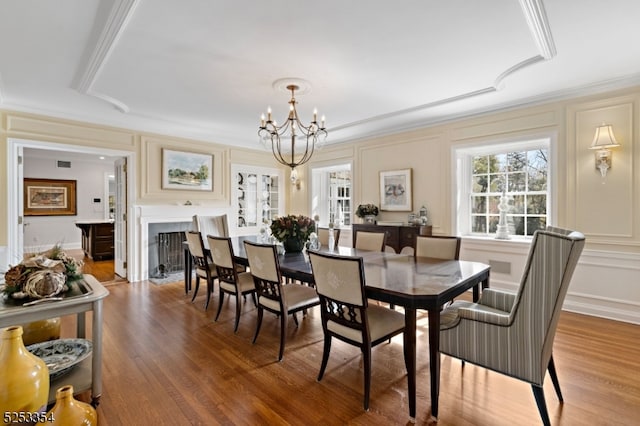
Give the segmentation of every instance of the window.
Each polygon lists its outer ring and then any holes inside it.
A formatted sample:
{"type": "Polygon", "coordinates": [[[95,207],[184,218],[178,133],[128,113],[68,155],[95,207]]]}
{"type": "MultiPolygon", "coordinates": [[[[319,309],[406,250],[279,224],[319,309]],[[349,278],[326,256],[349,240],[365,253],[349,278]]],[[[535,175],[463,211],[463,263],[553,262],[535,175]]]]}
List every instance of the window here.
{"type": "Polygon", "coordinates": [[[345,164],[333,166],[312,169],[312,216],[318,215],[320,217],[319,226],[327,226],[331,221],[337,227],[350,226],[352,217],[351,204],[351,164],[345,164]]]}
{"type": "Polygon", "coordinates": [[[469,148],[456,149],[458,169],[458,198],[460,207],[458,211],[458,229],[461,234],[484,236],[495,234],[499,223],[501,198],[505,196],[506,206],[506,220],[510,235],[519,236],[531,236],[538,229],[544,229],[550,221],[550,138],[519,142],[514,142],[469,148]]]}

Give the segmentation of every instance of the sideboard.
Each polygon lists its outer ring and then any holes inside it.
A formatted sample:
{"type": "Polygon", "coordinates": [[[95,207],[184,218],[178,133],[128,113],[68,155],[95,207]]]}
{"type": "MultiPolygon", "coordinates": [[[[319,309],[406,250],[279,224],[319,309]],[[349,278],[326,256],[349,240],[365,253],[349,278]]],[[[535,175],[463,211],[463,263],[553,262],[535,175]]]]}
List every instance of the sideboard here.
{"type": "Polygon", "coordinates": [[[374,232],[384,232],[386,235],[386,245],[394,249],[397,254],[405,247],[410,247],[415,249],[416,236],[420,235],[425,236],[432,236],[432,225],[388,225],[366,224],[352,224],[352,235],[354,243],[356,239],[355,235],[357,231],[374,232]]]}

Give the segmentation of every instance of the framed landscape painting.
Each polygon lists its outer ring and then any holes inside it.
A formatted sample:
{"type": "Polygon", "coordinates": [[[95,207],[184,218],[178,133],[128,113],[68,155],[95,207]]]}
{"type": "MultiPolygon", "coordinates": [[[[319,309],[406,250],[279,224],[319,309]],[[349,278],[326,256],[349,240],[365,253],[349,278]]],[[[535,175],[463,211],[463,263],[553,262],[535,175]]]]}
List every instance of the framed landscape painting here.
{"type": "Polygon", "coordinates": [[[23,207],[25,216],[42,216],[73,215],[77,215],[76,180],[43,179],[31,178],[24,178],[24,205],[23,207]]]}
{"type": "Polygon", "coordinates": [[[380,172],[380,209],[384,211],[412,211],[412,194],[411,169],[402,169],[404,170],[386,171],[380,172]]]}
{"type": "Polygon", "coordinates": [[[213,186],[212,177],[213,155],[207,154],[185,152],[166,149],[162,149],[162,189],[169,189],[193,190],[202,191],[213,191],[213,186]]]}

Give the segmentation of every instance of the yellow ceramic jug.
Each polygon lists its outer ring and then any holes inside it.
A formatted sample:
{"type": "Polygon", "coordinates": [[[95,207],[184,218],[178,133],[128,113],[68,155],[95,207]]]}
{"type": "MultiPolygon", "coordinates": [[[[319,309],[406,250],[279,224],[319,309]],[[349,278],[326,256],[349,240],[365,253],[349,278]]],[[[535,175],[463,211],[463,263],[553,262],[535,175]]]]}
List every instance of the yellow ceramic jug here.
{"type": "Polygon", "coordinates": [[[89,404],[75,399],[73,395],[73,386],[67,385],[57,389],[56,394],[56,402],[53,408],[47,413],[46,417],[48,421],[46,425],[57,426],[69,426],[73,425],[84,426],[97,426],[98,423],[96,410],[89,404]]]}
{"type": "Polygon", "coordinates": [[[3,417],[3,424],[9,424],[13,422],[22,423],[30,423],[41,418],[46,411],[50,384],[48,368],[43,360],[32,354],[25,348],[22,338],[23,330],[21,326],[12,326],[2,330],[0,344],[0,413],[3,417]]]}

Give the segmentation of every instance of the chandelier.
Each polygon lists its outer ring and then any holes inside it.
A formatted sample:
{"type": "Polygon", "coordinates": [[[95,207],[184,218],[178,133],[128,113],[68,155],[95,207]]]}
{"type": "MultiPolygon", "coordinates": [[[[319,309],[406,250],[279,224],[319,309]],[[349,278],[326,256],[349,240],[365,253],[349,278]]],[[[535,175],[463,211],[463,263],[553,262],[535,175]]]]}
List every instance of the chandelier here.
{"type": "Polygon", "coordinates": [[[317,120],[317,110],[314,108],[313,119],[307,127],[300,121],[296,108],[295,91],[301,88],[296,84],[288,84],[285,88],[291,92],[291,98],[289,102],[289,113],[285,122],[280,127],[272,117],[271,107],[268,108],[266,117],[262,114],[258,134],[263,144],[271,144],[272,153],[278,162],[292,169],[291,181],[297,179],[297,173],[295,168],[309,161],[316,147],[325,141],[327,134],[325,127],[325,119],[323,115],[319,124],[317,120]]]}

